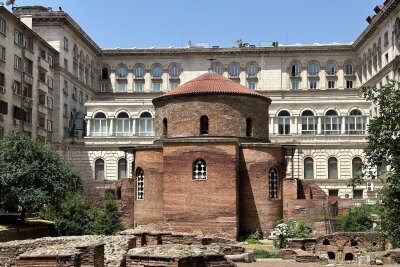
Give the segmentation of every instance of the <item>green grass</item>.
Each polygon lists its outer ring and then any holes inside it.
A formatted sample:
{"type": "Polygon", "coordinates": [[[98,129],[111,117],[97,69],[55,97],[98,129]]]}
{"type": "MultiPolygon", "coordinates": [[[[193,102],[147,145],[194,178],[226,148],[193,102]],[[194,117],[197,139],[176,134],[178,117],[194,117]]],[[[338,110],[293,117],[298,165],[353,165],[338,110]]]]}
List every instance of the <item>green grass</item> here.
{"type": "Polygon", "coordinates": [[[256,240],[251,239],[247,239],[243,244],[243,247],[249,250],[252,250],[255,258],[281,258],[281,256],[280,251],[276,249],[273,245],[272,241],[270,242],[265,243],[261,243],[256,240]]]}

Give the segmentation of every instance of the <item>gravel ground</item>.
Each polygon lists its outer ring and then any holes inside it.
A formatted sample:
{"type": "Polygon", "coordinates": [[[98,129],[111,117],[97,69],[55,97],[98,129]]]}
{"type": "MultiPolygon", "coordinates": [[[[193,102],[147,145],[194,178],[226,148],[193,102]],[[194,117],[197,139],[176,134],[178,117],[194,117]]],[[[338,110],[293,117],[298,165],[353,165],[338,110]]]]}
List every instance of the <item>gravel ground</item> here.
{"type": "MultiPolygon", "coordinates": [[[[320,264],[312,263],[298,263],[292,260],[287,260],[271,259],[253,263],[238,263],[238,267],[317,267],[326,266],[326,264],[324,264],[318,263],[320,264]]],[[[372,266],[370,265],[365,265],[351,264],[353,265],[345,264],[338,264],[335,266],[340,267],[348,267],[352,266],[363,267],[372,266]]],[[[382,266],[391,267],[399,267],[400,265],[384,265],[382,266]]]]}

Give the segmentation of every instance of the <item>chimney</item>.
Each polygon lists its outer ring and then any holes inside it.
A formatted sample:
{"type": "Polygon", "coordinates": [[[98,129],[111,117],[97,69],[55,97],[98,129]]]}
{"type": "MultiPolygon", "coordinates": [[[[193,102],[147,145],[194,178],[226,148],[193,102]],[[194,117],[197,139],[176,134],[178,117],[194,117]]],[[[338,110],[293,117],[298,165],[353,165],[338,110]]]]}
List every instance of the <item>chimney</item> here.
{"type": "Polygon", "coordinates": [[[20,18],[21,22],[22,22],[28,27],[31,29],[32,29],[32,15],[21,15],[20,18]]]}

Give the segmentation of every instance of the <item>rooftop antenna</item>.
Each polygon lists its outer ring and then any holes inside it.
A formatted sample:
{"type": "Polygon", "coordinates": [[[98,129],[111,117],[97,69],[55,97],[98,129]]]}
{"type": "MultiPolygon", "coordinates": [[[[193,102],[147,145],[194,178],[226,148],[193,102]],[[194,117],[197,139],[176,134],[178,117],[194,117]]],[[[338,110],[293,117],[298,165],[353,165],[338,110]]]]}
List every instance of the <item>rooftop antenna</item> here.
{"type": "Polygon", "coordinates": [[[208,61],[210,61],[210,65],[209,72],[213,72],[213,61],[217,60],[214,58],[213,59],[213,55],[211,55],[210,58],[207,58],[208,61]]]}

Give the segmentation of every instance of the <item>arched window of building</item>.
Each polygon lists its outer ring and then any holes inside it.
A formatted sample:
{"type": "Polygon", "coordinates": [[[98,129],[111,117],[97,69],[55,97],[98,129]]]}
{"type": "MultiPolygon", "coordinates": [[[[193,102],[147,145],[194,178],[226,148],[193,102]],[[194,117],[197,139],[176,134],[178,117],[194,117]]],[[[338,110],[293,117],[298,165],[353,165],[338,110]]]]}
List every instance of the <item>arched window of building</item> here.
{"type": "Polygon", "coordinates": [[[101,74],[101,78],[102,80],[106,80],[109,79],[109,75],[108,70],[105,66],[104,68],[102,68],[101,74]]]}
{"type": "Polygon", "coordinates": [[[318,65],[315,63],[311,63],[310,65],[309,63],[308,70],[308,75],[311,76],[317,76],[318,74],[318,65]]]}
{"type": "Polygon", "coordinates": [[[354,74],[353,65],[351,63],[347,63],[349,64],[346,64],[345,69],[345,74],[348,75],[352,75],[354,74]]]}
{"type": "Polygon", "coordinates": [[[290,73],[291,77],[299,77],[300,75],[300,65],[296,63],[294,63],[291,67],[291,71],[290,73]]]}
{"type": "Polygon", "coordinates": [[[74,59],[78,59],[79,55],[77,45],[75,44],[73,48],[73,57],[74,59]]]}
{"type": "Polygon", "coordinates": [[[137,200],[144,200],[144,172],[141,168],[137,168],[136,172],[137,192],[137,200]]]}
{"type": "Polygon", "coordinates": [[[363,165],[362,161],[360,157],[354,157],[352,161],[352,178],[361,177],[362,173],[362,165],[363,165]]]}
{"type": "Polygon", "coordinates": [[[108,136],[108,121],[105,114],[101,112],[99,112],[94,116],[92,130],[92,135],[95,136],[108,136]]]}
{"type": "Polygon", "coordinates": [[[122,158],[118,161],[118,180],[119,180],[126,177],[127,167],[127,163],[126,159],[122,158]]]}
{"type": "Polygon", "coordinates": [[[278,177],[278,173],[276,169],[275,168],[271,168],[269,171],[269,183],[268,181],[269,189],[269,198],[272,199],[277,199],[278,197],[279,188],[278,177]]]}
{"type": "Polygon", "coordinates": [[[180,70],[178,66],[175,65],[171,67],[170,72],[170,78],[174,78],[175,79],[179,78],[180,74],[180,70]]]}
{"type": "Polygon", "coordinates": [[[120,66],[119,68],[118,66],[117,73],[117,77],[120,78],[126,78],[127,74],[127,71],[125,67],[124,66],[120,66]]]}
{"type": "Polygon", "coordinates": [[[100,181],[105,179],[105,171],[104,160],[102,159],[97,159],[95,162],[95,180],[100,181]]]}
{"type": "Polygon", "coordinates": [[[314,160],[310,157],[306,157],[304,160],[304,179],[313,179],[314,177],[314,160]]]}
{"type": "Polygon", "coordinates": [[[139,136],[152,136],[154,135],[153,124],[153,119],[150,113],[148,112],[143,112],[140,116],[139,121],[139,126],[138,124],[139,133],[138,131],[139,136]]]}
{"type": "Polygon", "coordinates": [[[230,65],[229,70],[229,76],[232,77],[236,78],[239,77],[239,68],[238,64],[234,63],[230,65]]]}
{"type": "Polygon", "coordinates": [[[246,121],[246,136],[250,137],[251,136],[253,135],[252,123],[252,119],[251,118],[247,118],[246,121]]]}
{"type": "Polygon", "coordinates": [[[145,71],[143,67],[141,66],[139,66],[135,68],[135,79],[143,79],[144,77],[145,71]]]}
{"type": "Polygon", "coordinates": [[[336,67],[334,63],[328,63],[327,66],[326,71],[327,75],[332,76],[336,75],[336,67]]]}
{"type": "Polygon", "coordinates": [[[348,117],[347,118],[346,129],[348,134],[364,134],[365,132],[365,127],[366,129],[364,117],[361,111],[357,109],[355,109],[350,112],[348,117]]]}
{"type": "Polygon", "coordinates": [[[162,71],[161,67],[157,65],[158,66],[154,66],[152,69],[152,77],[155,78],[161,78],[162,72],[162,71]]]}
{"type": "Polygon", "coordinates": [[[207,179],[207,171],[206,162],[202,159],[198,159],[193,162],[193,180],[203,180],[207,179]]]}
{"type": "Polygon", "coordinates": [[[324,125],[323,123],[324,129],[324,133],[328,135],[335,134],[339,134],[341,129],[340,120],[340,119],[337,112],[334,110],[330,110],[326,112],[324,119],[324,125]]]}
{"type": "Polygon", "coordinates": [[[328,179],[338,179],[338,162],[336,158],[334,157],[330,157],[328,160],[328,179]]]}
{"type": "Polygon", "coordinates": [[[291,125],[290,118],[291,120],[289,111],[282,110],[284,111],[280,111],[278,115],[278,134],[283,135],[289,135],[290,133],[290,123],[291,125]]]}
{"type": "Polygon", "coordinates": [[[247,67],[247,77],[252,78],[256,77],[257,75],[257,69],[258,69],[256,65],[252,63],[253,64],[249,64],[247,67]]]}
{"type": "Polygon", "coordinates": [[[202,117],[201,115],[200,122],[200,133],[201,135],[208,134],[209,134],[209,120],[207,116],[203,115],[202,117]]]}
{"type": "Polygon", "coordinates": [[[217,74],[222,75],[223,73],[223,68],[221,64],[220,63],[216,63],[214,64],[213,65],[213,72],[217,74]]]}
{"type": "Polygon", "coordinates": [[[163,121],[163,136],[166,137],[167,137],[168,133],[168,123],[167,118],[164,118],[163,121]]]}
{"type": "Polygon", "coordinates": [[[317,132],[317,128],[316,119],[314,113],[310,110],[306,110],[301,113],[302,118],[302,134],[306,135],[310,135],[318,133],[317,132]]]}
{"type": "Polygon", "coordinates": [[[128,136],[132,135],[131,130],[131,121],[128,114],[126,112],[123,112],[119,113],[115,121],[115,132],[114,132],[116,136],[128,136]]]}

